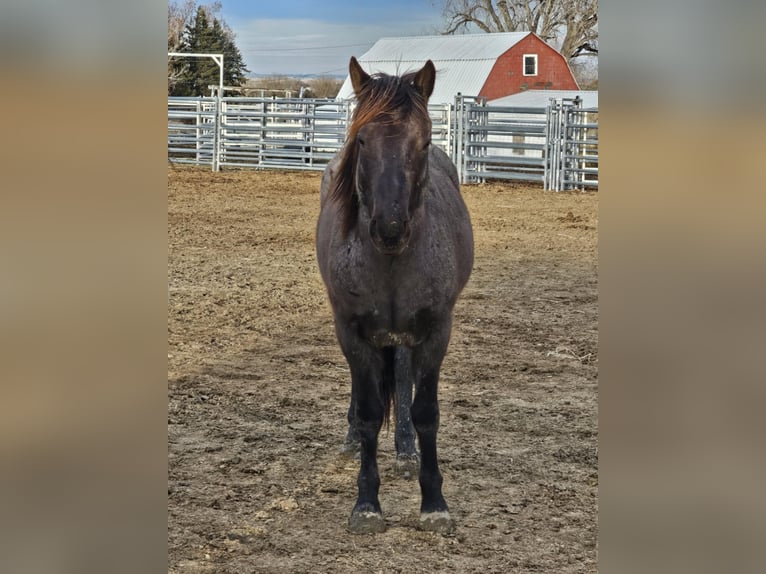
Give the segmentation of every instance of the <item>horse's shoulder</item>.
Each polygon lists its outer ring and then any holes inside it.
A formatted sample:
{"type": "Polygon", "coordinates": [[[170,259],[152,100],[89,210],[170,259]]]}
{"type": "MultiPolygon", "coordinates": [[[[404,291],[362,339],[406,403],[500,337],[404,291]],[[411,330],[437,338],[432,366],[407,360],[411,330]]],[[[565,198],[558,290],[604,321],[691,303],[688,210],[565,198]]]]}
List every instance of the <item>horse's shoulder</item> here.
{"type": "Polygon", "coordinates": [[[459,189],[460,184],[457,171],[450,157],[438,146],[432,146],[430,155],[431,167],[436,172],[446,175],[455,187],[459,189]]]}
{"type": "Polygon", "coordinates": [[[339,154],[336,154],[328,163],[322,175],[320,191],[320,203],[323,205],[328,194],[332,184],[336,180],[337,174],[338,164],[340,160],[339,154]]]}

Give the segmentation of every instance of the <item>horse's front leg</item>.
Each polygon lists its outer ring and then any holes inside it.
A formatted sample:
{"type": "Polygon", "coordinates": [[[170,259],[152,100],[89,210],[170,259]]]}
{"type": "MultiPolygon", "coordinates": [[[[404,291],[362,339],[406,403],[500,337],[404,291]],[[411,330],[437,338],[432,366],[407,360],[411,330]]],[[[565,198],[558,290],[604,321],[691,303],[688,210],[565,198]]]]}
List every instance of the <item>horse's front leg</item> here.
{"type": "Polygon", "coordinates": [[[349,519],[349,530],[354,533],[364,533],[381,532],[385,530],[385,523],[378,497],[380,482],[377,460],[377,441],[384,415],[384,406],[380,388],[383,370],[383,359],[379,351],[357,336],[354,329],[350,329],[340,337],[341,346],[348,361],[351,372],[352,384],[352,400],[349,414],[350,426],[359,434],[360,450],[360,469],[357,480],[358,497],[349,519]]]}
{"type": "Polygon", "coordinates": [[[420,528],[446,534],[452,532],[455,526],[442,493],[442,476],[439,470],[437,455],[437,436],[439,425],[438,384],[440,367],[447,348],[450,332],[450,321],[448,320],[413,352],[413,365],[416,375],[416,385],[415,396],[412,408],[412,418],[419,440],[421,455],[419,479],[422,494],[420,521],[420,528]]]}
{"type": "Polygon", "coordinates": [[[356,409],[355,404],[355,400],[352,387],[352,394],[347,415],[348,425],[347,435],[341,448],[341,455],[345,457],[359,459],[360,455],[360,437],[359,432],[355,425],[355,413],[356,409]]]}
{"type": "Polygon", "coordinates": [[[415,433],[411,416],[413,381],[412,370],[412,352],[409,348],[401,346],[396,348],[394,356],[394,368],[396,388],[396,427],[395,431],[396,461],[396,470],[399,474],[408,479],[417,474],[419,462],[415,441],[415,433]]]}

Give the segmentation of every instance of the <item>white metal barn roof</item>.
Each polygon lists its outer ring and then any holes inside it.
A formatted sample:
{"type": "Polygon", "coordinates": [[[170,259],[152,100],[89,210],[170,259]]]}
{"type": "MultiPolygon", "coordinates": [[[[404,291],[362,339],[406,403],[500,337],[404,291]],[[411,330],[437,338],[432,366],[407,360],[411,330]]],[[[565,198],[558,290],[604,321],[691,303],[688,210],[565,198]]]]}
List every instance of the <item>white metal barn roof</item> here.
{"type": "MultiPolygon", "coordinates": [[[[369,73],[401,74],[421,68],[428,59],[432,60],[437,70],[435,88],[429,103],[451,103],[458,92],[471,96],[478,95],[496,62],[497,58],[531,32],[512,32],[507,33],[492,33],[381,38],[364,54],[358,59],[363,69],[369,73]]],[[[348,75],[337,96],[338,100],[355,97],[348,75]]]]}
{"type": "Polygon", "coordinates": [[[558,90],[528,90],[523,92],[506,96],[493,100],[488,101],[487,104],[496,106],[523,107],[547,107],[551,98],[561,99],[562,98],[572,98],[579,96],[583,101],[582,107],[587,108],[598,108],[598,91],[558,90]]]}

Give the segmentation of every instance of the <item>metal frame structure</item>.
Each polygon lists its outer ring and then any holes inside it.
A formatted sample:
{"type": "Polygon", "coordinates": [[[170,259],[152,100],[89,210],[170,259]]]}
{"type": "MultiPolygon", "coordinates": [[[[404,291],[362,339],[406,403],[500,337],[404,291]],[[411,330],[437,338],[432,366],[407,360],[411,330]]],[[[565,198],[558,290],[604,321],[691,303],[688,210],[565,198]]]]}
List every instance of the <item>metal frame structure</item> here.
{"type": "Polygon", "coordinates": [[[211,58],[219,67],[219,94],[222,95],[224,86],[223,87],[224,69],[224,58],[223,54],[205,53],[196,53],[174,52],[168,52],[168,57],[181,57],[204,58],[211,58]]]}

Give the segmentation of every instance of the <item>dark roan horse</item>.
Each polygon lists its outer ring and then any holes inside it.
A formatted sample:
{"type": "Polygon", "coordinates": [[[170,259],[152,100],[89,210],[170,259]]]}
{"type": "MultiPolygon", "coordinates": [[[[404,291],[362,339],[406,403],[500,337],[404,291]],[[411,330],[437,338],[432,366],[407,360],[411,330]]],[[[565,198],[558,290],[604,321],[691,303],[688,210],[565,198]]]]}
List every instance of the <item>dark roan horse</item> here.
{"type": "Polygon", "coordinates": [[[437,390],[440,370],[450,337],[453,307],[471,272],[473,261],[473,237],[469,215],[460,193],[457,173],[449,157],[439,148],[431,145],[431,123],[426,105],[434,87],[436,71],[430,59],[419,71],[398,76],[368,75],[353,57],[350,63],[350,76],[357,102],[346,143],[324,172],[316,240],[318,262],[333,311],[336,334],[351,371],[351,399],[346,450],[360,449],[358,497],[348,522],[351,533],[381,532],[386,528],[378,496],[380,480],[377,462],[377,439],[384,420],[388,421],[391,402],[395,404],[397,465],[405,474],[418,468],[421,493],[420,528],[447,534],[455,528],[442,493],[442,479],[437,460],[437,436],[439,417],[437,390]],[[415,444],[416,430],[420,449],[419,458],[415,444]]]}

